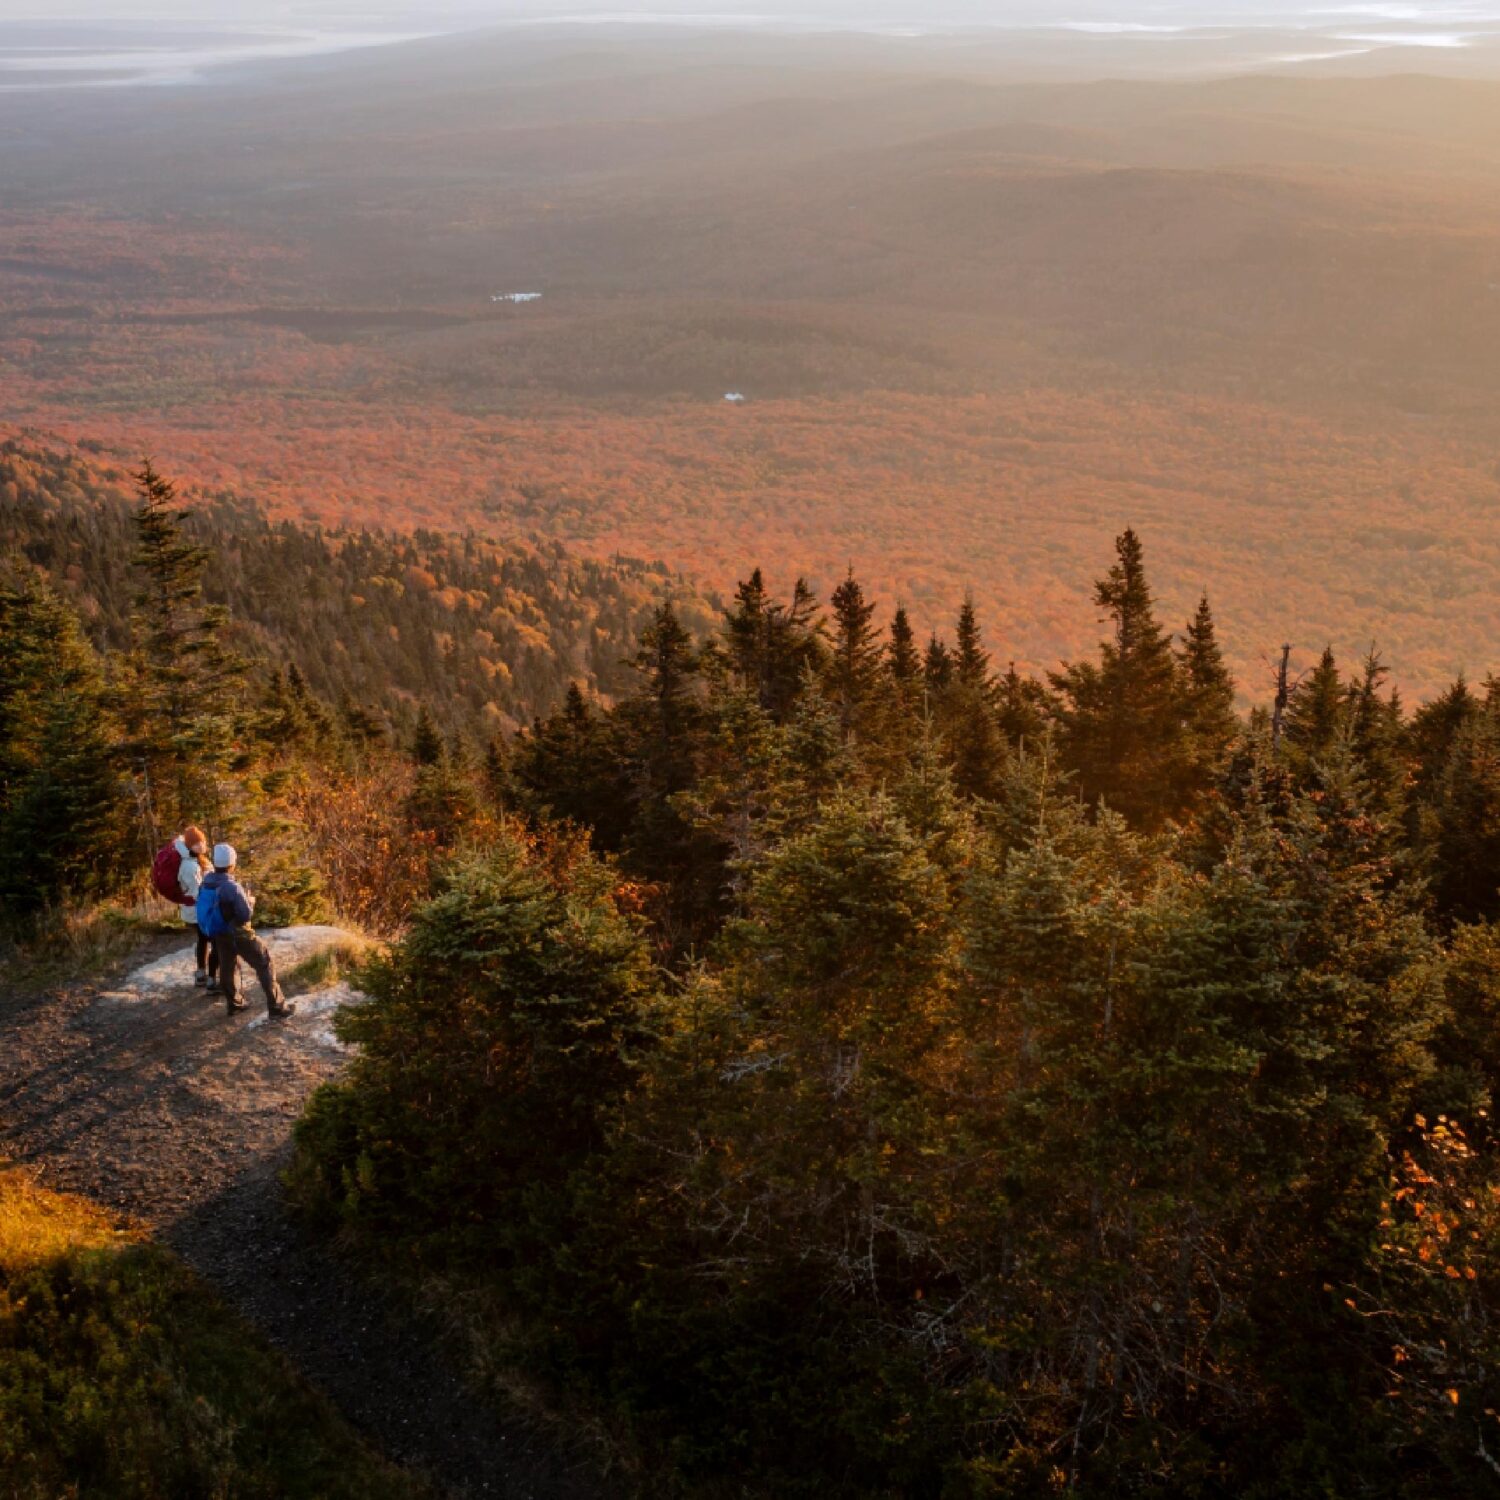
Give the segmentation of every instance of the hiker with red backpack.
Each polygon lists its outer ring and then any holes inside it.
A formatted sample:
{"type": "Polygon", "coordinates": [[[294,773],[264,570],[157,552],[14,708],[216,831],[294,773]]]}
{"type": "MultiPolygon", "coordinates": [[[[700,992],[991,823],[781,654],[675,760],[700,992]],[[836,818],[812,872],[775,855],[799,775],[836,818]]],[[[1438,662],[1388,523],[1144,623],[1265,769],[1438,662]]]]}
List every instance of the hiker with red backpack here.
{"type": "Polygon", "coordinates": [[[152,883],[159,896],[178,905],[182,921],[193,928],[195,939],[195,985],[205,988],[208,994],[218,993],[219,956],[210,939],[197,922],[197,895],[203,876],[211,867],[207,851],[208,841],[204,831],[191,823],[183,823],[176,837],[158,851],[152,866],[152,883]]]}

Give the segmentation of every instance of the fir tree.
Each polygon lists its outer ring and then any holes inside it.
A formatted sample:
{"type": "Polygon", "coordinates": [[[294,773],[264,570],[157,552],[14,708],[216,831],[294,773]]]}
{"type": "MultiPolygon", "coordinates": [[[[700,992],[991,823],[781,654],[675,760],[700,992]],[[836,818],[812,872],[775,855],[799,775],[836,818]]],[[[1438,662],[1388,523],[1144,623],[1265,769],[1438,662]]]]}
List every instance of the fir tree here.
{"type": "Polygon", "coordinates": [[[666,801],[690,783],[693,773],[696,733],[702,719],[701,706],[695,690],[701,663],[692,641],[670,604],[661,605],[644,633],[634,661],[639,686],[622,707],[621,718],[626,737],[627,753],[635,763],[636,815],[653,821],[670,816],[666,801]]]}
{"type": "Polygon", "coordinates": [[[614,905],[609,875],[577,847],[556,846],[545,861],[509,834],[455,868],[439,895],[416,913],[408,934],[365,978],[371,1001],[346,1028],[362,1047],[351,1083],[321,1100],[303,1133],[332,1127],[332,1112],[342,1112],[337,1136],[354,1154],[331,1174],[354,1219],[364,1205],[378,1216],[401,1212],[423,1223],[439,1245],[457,1223],[473,1227],[493,1246],[509,1233],[496,1205],[534,1200],[539,1172],[557,1182],[602,1143],[610,1109],[638,1075],[653,1038],[654,976],[644,941],[614,905]]]}
{"type": "Polygon", "coordinates": [[[262,714],[257,727],[264,743],[299,743],[306,733],[307,724],[301,705],[289,689],[286,679],[279,667],[271,672],[264,689],[262,714]]]}
{"type": "Polygon", "coordinates": [[[447,752],[443,739],[437,728],[427,707],[424,703],[419,708],[412,741],[411,754],[413,760],[418,766],[427,767],[437,766],[445,761],[447,752]]]}
{"type": "Polygon", "coordinates": [[[725,647],[732,670],[754,691],[761,706],[781,723],[789,713],[807,666],[821,664],[823,649],[817,602],[803,579],[797,579],[789,605],[770,600],[759,568],[736,589],[735,606],[726,616],[724,628],[725,647]]]}
{"type": "Polygon", "coordinates": [[[982,643],[982,637],[972,596],[966,596],[960,609],[955,636],[956,647],[954,663],[957,678],[962,684],[984,688],[988,684],[990,658],[982,643]]]}
{"type": "Polygon", "coordinates": [[[1321,656],[1318,665],[1293,690],[1289,699],[1285,724],[1285,741],[1294,763],[1300,766],[1327,754],[1333,747],[1345,725],[1347,710],[1347,694],[1332,648],[1327,646],[1321,656]]]}
{"type": "Polygon", "coordinates": [[[667,754],[696,717],[691,687],[700,667],[692,639],[669,602],[660,606],[644,633],[634,663],[641,685],[632,702],[639,707],[631,715],[641,721],[655,742],[653,754],[667,754]]]}
{"type": "Polygon", "coordinates": [[[1446,766],[1460,731],[1481,713],[1482,705],[1461,674],[1452,685],[1436,698],[1421,706],[1413,716],[1408,731],[1411,757],[1414,764],[1414,792],[1419,799],[1426,797],[1446,766]]]}
{"type": "Polygon", "coordinates": [[[235,715],[246,665],[226,644],[227,609],[202,603],[202,578],[208,554],[184,535],[175,489],[147,460],[134,478],[139,499],[135,517],[137,544],[133,560],[143,582],[135,595],[132,625],[134,644],[119,701],[144,829],[151,844],[158,842],[164,827],[185,815],[221,820],[224,814],[222,774],[235,756],[235,715]]]}
{"type": "Polygon", "coordinates": [[[625,846],[628,868],[646,878],[665,882],[667,890],[660,917],[664,940],[675,952],[688,948],[715,926],[724,894],[724,850],[686,815],[678,800],[697,780],[706,720],[700,681],[704,660],[669,603],[658,607],[635,658],[639,687],[621,707],[622,748],[632,777],[632,820],[625,846]]]}
{"type": "Polygon", "coordinates": [[[356,744],[368,747],[383,745],[387,740],[388,734],[387,727],[381,718],[369,709],[354,702],[346,696],[341,699],[338,708],[338,722],[341,728],[356,744]]]}
{"type": "Polygon", "coordinates": [[[855,777],[858,765],[856,752],[843,730],[837,707],[824,692],[820,683],[809,670],[785,733],[785,762],[789,789],[791,826],[800,827],[816,814],[818,806],[855,777]]]}
{"type": "Polygon", "coordinates": [[[829,675],[829,690],[846,734],[868,732],[879,691],[881,651],[872,622],[876,606],[867,600],[851,569],[843,582],[835,589],[831,598],[833,617],[833,639],[829,675]]]}
{"type": "Polygon", "coordinates": [[[101,672],[73,613],[46,587],[32,577],[0,571],[0,909],[11,919],[26,919],[43,908],[108,893],[121,875],[127,803],[112,753],[101,672]]]}
{"type": "Polygon", "coordinates": [[[1500,916],[1500,706],[1488,704],[1458,729],[1446,764],[1429,793],[1422,817],[1421,835],[1436,906],[1445,919],[1461,921],[1492,920],[1500,916]]]}
{"type": "Polygon", "coordinates": [[[937,707],[939,724],[950,755],[955,782],[959,789],[971,798],[987,799],[993,795],[1003,753],[1004,743],[990,694],[981,682],[956,678],[940,699],[937,707]]]}
{"type": "Polygon", "coordinates": [[[1005,673],[996,684],[994,693],[998,726],[1005,741],[1013,747],[1038,743],[1049,728],[1054,707],[1045,686],[1035,678],[1021,674],[1012,660],[1005,673]]]}
{"type": "Polygon", "coordinates": [[[892,617],[889,640],[886,650],[887,669],[900,694],[905,698],[910,698],[918,688],[922,677],[922,664],[908,616],[904,606],[898,604],[892,617]]]}
{"type": "Polygon", "coordinates": [[[492,806],[497,809],[505,809],[511,806],[515,795],[511,772],[511,760],[503,736],[495,733],[486,744],[483,768],[483,781],[492,806]]]}
{"type": "Polygon", "coordinates": [[[928,856],[949,878],[955,893],[966,872],[966,864],[974,829],[973,815],[964,802],[931,722],[922,725],[903,772],[891,789],[892,804],[910,829],[923,840],[928,856]]]}
{"type": "Polygon", "coordinates": [[[842,1283],[878,1300],[888,1286],[909,1286],[909,1228],[921,1210],[913,1185],[928,1178],[937,1120],[916,1105],[925,1068],[951,1010],[954,957],[950,885],[922,839],[909,828],[886,796],[835,795],[809,829],[786,840],[757,872],[749,896],[749,915],[730,935],[740,960],[729,980],[763,1045],[781,1059],[774,1075],[752,1068],[741,1072],[728,1132],[739,1143],[764,1142],[733,1194],[746,1238],[788,1265],[800,1264],[825,1294],[842,1283]],[[857,1261],[846,1253],[853,1242],[861,1247],[857,1261]]]}
{"type": "Polygon", "coordinates": [[[973,600],[965,598],[957,624],[956,647],[944,685],[932,694],[936,723],[951,757],[956,786],[968,796],[982,798],[990,796],[1002,749],[1002,738],[994,710],[993,689],[988,677],[989,655],[984,651],[973,600]]]}
{"type": "Polygon", "coordinates": [[[1360,678],[1350,684],[1346,728],[1351,749],[1366,784],[1370,808],[1390,823],[1400,818],[1404,810],[1407,776],[1405,731],[1399,693],[1382,698],[1381,689],[1389,673],[1373,646],[1362,663],[1360,678]]]}
{"type": "Polygon", "coordinates": [[[453,849],[480,817],[480,806],[474,779],[451,757],[444,755],[434,762],[419,762],[413,786],[402,807],[402,818],[409,828],[428,837],[437,849],[453,849]]]}
{"type": "Polygon", "coordinates": [[[1116,540],[1117,561],[1097,586],[1095,599],[1113,622],[1112,639],[1102,645],[1100,663],[1071,663],[1051,679],[1063,699],[1059,712],[1062,751],[1086,799],[1118,809],[1137,827],[1152,828],[1183,808],[1187,791],[1181,774],[1186,754],[1182,685],[1170,641],[1155,619],[1153,600],[1145,575],[1141,544],[1129,529],[1116,540]]]}
{"type": "Polygon", "coordinates": [[[776,701],[771,705],[780,718],[784,716],[801,685],[809,668],[818,669],[823,665],[827,650],[823,623],[819,617],[818,601],[805,580],[800,577],[795,580],[791,603],[774,616],[772,634],[777,686],[776,701]]]}
{"type": "Polygon", "coordinates": [[[1223,659],[1206,593],[1200,600],[1195,616],[1187,625],[1179,657],[1186,722],[1187,774],[1193,779],[1195,794],[1206,793],[1239,726],[1234,713],[1235,686],[1223,659]]]}
{"type": "Polygon", "coordinates": [[[936,696],[947,688],[953,677],[953,664],[951,654],[945,644],[934,634],[930,639],[924,655],[923,672],[929,694],[936,696]]]}
{"type": "Polygon", "coordinates": [[[535,722],[530,731],[517,736],[513,749],[513,777],[523,804],[533,814],[566,819],[592,832],[597,849],[617,853],[625,842],[631,823],[634,801],[631,768],[622,755],[618,727],[589,704],[577,682],[570,683],[562,708],[546,719],[535,722]]]}
{"type": "Polygon", "coordinates": [[[699,892],[699,909],[714,908],[723,897],[729,903],[742,904],[750,873],[796,815],[787,762],[787,731],[778,726],[747,687],[735,686],[710,696],[701,747],[701,764],[692,786],[673,798],[673,808],[713,847],[722,851],[715,888],[699,892]]]}
{"type": "Polygon", "coordinates": [[[761,569],[757,567],[749,579],[736,586],[735,607],[726,614],[724,631],[730,660],[739,677],[756,695],[763,708],[769,708],[773,697],[772,606],[768,598],[761,569]]]}

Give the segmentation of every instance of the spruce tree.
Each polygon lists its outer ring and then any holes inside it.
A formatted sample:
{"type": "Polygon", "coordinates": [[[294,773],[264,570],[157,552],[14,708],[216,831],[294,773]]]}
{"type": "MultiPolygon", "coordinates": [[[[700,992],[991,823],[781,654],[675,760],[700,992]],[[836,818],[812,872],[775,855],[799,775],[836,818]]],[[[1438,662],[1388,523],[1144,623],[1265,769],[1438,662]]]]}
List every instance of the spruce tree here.
{"type": "Polygon", "coordinates": [[[282,670],[278,667],[272,670],[265,684],[262,701],[262,710],[256,725],[257,732],[264,743],[299,743],[305,735],[308,727],[302,706],[290,690],[282,670]]]}
{"type": "Polygon", "coordinates": [[[957,623],[955,641],[956,646],[954,664],[957,678],[963,684],[983,688],[988,685],[990,656],[983,646],[982,637],[972,596],[966,596],[961,606],[957,623]]]}
{"type": "Polygon", "coordinates": [[[725,646],[732,670],[754,691],[761,706],[781,723],[789,713],[807,666],[821,663],[823,646],[817,602],[803,579],[797,579],[789,605],[770,600],[759,568],[737,588],[734,607],[726,616],[724,630],[725,646]]]}
{"type": "Polygon", "coordinates": [[[833,637],[828,676],[829,691],[846,734],[861,734],[871,730],[873,713],[879,698],[881,650],[873,623],[875,605],[867,600],[851,569],[845,579],[832,593],[833,637]]]}
{"type": "Polygon", "coordinates": [[[132,614],[133,649],[127,662],[119,703],[144,831],[151,845],[159,841],[164,829],[186,815],[215,823],[226,816],[224,773],[236,755],[235,730],[246,665],[227,643],[228,610],[202,602],[202,580],[209,554],[185,536],[175,489],[147,460],[134,478],[137,490],[135,566],[141,579],[132,614]]]}
{"type": "Polygon", "coordinates": [[[1062,752],[1089,803],[1102,802],[1122,812],[1135,827],[1153,828],[1182,810],[1190,790],[1184,786],[1182,772],[1187,753],[1183,688],[1170,640],[1156,620],[1153,599],[1146,579],[1141,544],[1133,531],[1127,530],[1116,541],[1117,559],[1106,578],[1097,584],[1095,599],[1113,623],[1112,639],[1102,644],[1100,663],[1072,663],[1051,678],[1062,699],[1059,711],[1062,752]]]}
{"type": "Polygon", "coordinates": [[[959,614],[951,671],[944,687],[933,694],[936,721],[951,758],[956,786],[970,797],[983,798],[991,796],[1002,750],[1002,737],[995,713],[993,687],[988,676],[989,654],[984,650],[973,599],[966,597],[959,614]]]}
{"type": "Polygon", "coordinates": [[[903,771],[891,788],[891,802],[909,828],[923,840],[929,857],[948,877],[956,895],[967,870],[967,862],[974,831],[974,816],[963,800],[933,725],[929,722],[920,726],[903,771]]]}
{"type": "Polygon", "coordinates": [[[695,784],[702,755],[706,718],[701,687],[703,658],[669,602],[657,608],[633,662],[638,676],[637,689],[620,707],[621,748],[631,781],[631,824],[624,848],[629,869],[643,879],[663,883],[668,895],[660,914],[666,942],[675,950],[687,949],[715,925],[724,893],[723,849],[694,824],[678,800],[695,784]]]}
{"type": "Polygon", "coordinates": [[[758,869],[749,894],[749,916],[730,931],[730,950],[739,957],[727,980],[754,1035],[756,1053],[778,1058],[775,1071],[749,1069],[739,1076],[727,1132],[746,1165],[732,1191],[744,1240],[788,1268],[800,1266],[819,1295],[853,1285],[875,1300],[912,1284],[911,1232],[923,1211],[920,1187],[931,1176],[942,1119],[920,1105],[925,1072],[951,1018],[956,955],[950,883],[927,845],[884,796],[845,792],[834,796],[807,830],[788,839],[758,869]]]}
{"type": "Polygon", "coordinates": [[[1421,837],[1435,904],[1445,921],[1468,921],[1500,919],[1500,705],[1488,704],[1457,731],[1444,768],[1430,790],[1421,818],[1421,837]]]}
{"type": "Polygon", "coordinates": [[[1481,701],[1472,691],[1461,674],[1442,694],[1419,708],[1410,721],[1408,736],[1414,775],[1414,791],[1419,800],[1426,797],[1446,766],[1459,732],[1483,711],[1481,701]]]}
{"type": "Polygon", "coordinates": [[[1390,823],[1401,818],[1405,807],[1407,769],[1406,733],[1398,691],[1383,697],[1380,691],[1389,673],[1373,646],[1361,665],[1361,676],[1350,684],[1346,726],[1351,749],[1365,781],[1370,808],[1390,823]]]}
{"type": "Polygon", "coordinates": [[[922,661],[915,643],[915,637],[905,607],[898,604],[892,617],[889,641],[886,650],[887,669],[900,694],[906,699],[911,698],[919,687],[922,675],[922,661]]]}
{"type": "MultiPolygon", "coordinates": [[[[636,820],[677,823],[666,803],[690,784],[694,773],[695,738],[703,717],[697,687],[701,662],[690,635],[682,625],[670,603],[659,606],[643,636],[633,663],[639,679],[636,690],[623,704],[619,714],[625,738],[624,752],[633,764],[636,820]]],[[[667,829],[658,827],[655,837],[669,837],[667,829]]]]}
{"type": "Polygon", "coordinates": [[[1013,660],[995,686],[995,699],[997,722],[1004,740],[1011,746],[1035,745],[1045,735],[1051,722],[1054,706],[1044,684],[1032,677],[1020,674],[1013,660]]]}
{"type": "Polygon", "coordinates": [[[357,745],[368,748],[384,745],[389,737],[386,724],[378,714],[344,696],[338,704],[337,722],[340,729],[357,745]]]}
{"type": "Polygon", "coordinates": [[[791,602],[774,614],[772,636],[775,690],[772,708],[779,721],[785,718],[810,669],[820,670],[828,653],[825,631],[817,599],[804,579],[800,577],[795,580],[791,602]]]}
{"type": "Polygon", "coordinates": [[[398,1222],[430,1236],[439,1256],[467,1250],[491,1267],[501,1246],[516,1248],[549,1212],[541,1190],[561,1183],[589,1153],[601,1150],[612,1109],[638,1076],[654,1039],[655,975],[643,937],[616,906],[611,875],[579,847],[555,839],[541,856],[509,830],[454,868],[433,900],[417,910],[408,933],[365,977],[370,1003],[343,1023],[361,1048],[350,1083],[319,1101],[302,1132],[306,1140],[340,1119],[333,1140],[351,1154],[338,1162],[325,1157],[328,1190],[343,1204],[351,1221],[398,1222]]]}
{"type": "Polygon", "coordinates": [[[0,913],[22,921],[47,906],[77,903],[108,892],[121,876],[129,803],[116,767],[100,667],[71,609],[33,576],[0,569],[0,913]]]}
{"type": "Polygon", "coordinates": [[[412,759],[418,766],[427,767],[437,766],[446,760],[446,747],[426,704],[422,704],[419,708],[412,740],[411,753],[412,759]]]}
{"type": "Polygon", "coordinates": [[[493,808],[504,809],[512,805],[515,793],[511,772],[511,758],[502,735],[497,733],[491,736],[486,746],[483,767],[483,780],[493,808]]]}
{"type": "Polygon", "coordinates": [[[1295,765],[1302,766],[1330,752],[1344,727],[1347,716],[1347,693],[1331,646],[1326,646],[1317,665],[1291,692],[1285,720],[1285,741],[1289,755],[1295,765]]]}
{"type": "Polygon", "coordinates": [[[844,732],[838,709],[809,669],[784,735],[785,761],[789,797],[788,826],[803,827],[823,802],[856,778],[859,766],[855,747],[844,732]]]}
{"type": "Polygon", "coordinates": [[[1193,619],[1187,624],[1179,657],[1186,722],[1187,773],[1192,779],[1194,792],[1200,795],[1208,790],[1239,727],[1234,711],[1235,686],[1223,659],[1207,595],[1201,598],[1193,619]]]}
{"type": "Polygon", "coordinates": [[[321,762],[337,759],[345,748],[343,727],[326,705],[312,692],[299,668],[293,663],[284,671],[279,666],[272,669],[262,688],[260,709],[253,718],[251,729],[261,755],[275,756],[295,752],[298,757],[321,762]]]}
{"type": "Polygon", "coordinates": [[[633,663],[639,676],[639,688],[632,698],[632,715],[653,742],[650,752],[655,757],[672,755],[678,748],[678,743],[697,717],[693,687],[700,665],[691,635],[682,625],[670,601],[658,607],[643,636],[633,663]]]}
{"type": "Polygon", "coordinates": [[[936,695],[944,691],[952,680],[953,664],[951,654],[945,644],[934,634],[930,639],[924,655],[923,670],[925,681],[929,694],[936,695]]]}
{"type": "Polygon", "coordinates": [[[630,767],[622,755],[619,728],[592,706],[576,681],[569,684],[561,709],[517,736],[512,748],[513,779],[523,806],[533,815],[566,819],[591,831],[596,849],[617,853],[625,842],[632,819],[634,787],[630,767]]]}
{"type": "Polygon", "coordinates": [[[735,595],[735,607],[726,614],[724,631],[730,662],[740,678],[756,695],[763,708],[769,708],[772,695],[772,606],[768,598],[761,569],[757,567],[748,579],[738,584],[735,595]]]}
{"type": "Polygon", "coordinates": [[[737,685],[712,693],[707,704],[701,744],[701,763],[692,787],[675,797],[674,805],[683,816],[724,844],[730,882],[738,886],[740,868],[751,865],[780,833],[785,807],[785,733],[759,704],[750,688],[737,685]]]}
{"type": "Polygon", "coordinates": [[[877,776],[899,775],[906,761],[910,740],[918,731],[924,705],[925,691],[921,659],[907,612],[899,603],[894,612],[882,655],[881,683],[878,695],[878,744],[873,747],[872,769],[877,776]]]}
{"type": "Polygon", "coordinates": [[[991,696],[979,682],[956,679],[938,703],[938,721],[950,755],[954,778],[959,789],[971,798],[987,799],[993,796],[1004,750],[1004,742],[991,696]]]}

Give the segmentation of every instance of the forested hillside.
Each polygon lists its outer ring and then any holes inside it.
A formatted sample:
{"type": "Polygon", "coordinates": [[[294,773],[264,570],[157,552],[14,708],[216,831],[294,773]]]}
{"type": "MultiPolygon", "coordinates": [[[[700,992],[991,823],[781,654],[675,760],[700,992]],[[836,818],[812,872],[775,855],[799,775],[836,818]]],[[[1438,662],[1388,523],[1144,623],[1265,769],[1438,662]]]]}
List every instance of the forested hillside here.
{"type": "MultiPolygon", "coordinates": [[[[260,660],[296,670],[312,691],[333,704],[353,704],[406,734],[423,704],[446,731],[464,733],[481,744],[560,704],[569,682],[578,681],[609,699],[629,684],[626,659],[653,606],[669,594],[687,617],[703,621],[708,607],[661,565],[619,560],[607,563],[570,558],[557,544],[497,543],[474,536],[419,530],[406,536],[374,529],[271,523],[256,505],[228,492],[187,498],[186,533],[208,553],[201,580],[206,601],[231,609],[233,641],[260,660]]],[[[13,439],[0,444],[0,538],[44,573],[77,612],[95,645],[118,650],[128,640],[133,586],[128,561],[135,543],[128,472],[94,452],[82,454],[37,441],[13,439]]]]}
{"type": "Polygon", "coordinates": [[[1207,598],[1176,628],[1157,611],[1142,540],[1126,530],[1092,595],[1106,639],[1040,678],[1017,672],[967,604],[945,638],[918,639],[904,613],[881,619],[852,571],[827,600],[753,571],[712,626],[695,630],[664,600],[636,641],[628,687],[610,704],[575,685],[555,713],[470,755],[420,714],[405,741],[368,733],[298,680],[219,651],[224,615],[197,591],[212,558],[195,547],[164,480],[145,474],[113,586],[133,600],[125,643],[95,651],[66,601],[28,565],[11,565],[0,593],[0,900],[17,938],[42,943],[60,907],[108,899],[135,875],[159,830],[188,815],[237,840],[264,917],[325,906],[391,940],[359,977],[372,999],[339,1023],[360,1054],[305,1116],[292,1187],[306,1214],[446,1304],[481,1373],[600,1434],[622,1488],[646,1494],[1479,1497],[1493,1493],[1500,1442],[1500,1144],[1492,1128],[1500,1043],[1500,686],[1459,681],[1414,711],[1389,690],[1382,661],[1322,659],[1242,718],[1207,598]]]}
{"type": "MultiPolygon", "coordinates": [[[[752,558],[779,560],[829,594],[852,556],[883,608],[903,600],[921,630],[944,624],[970,592],[1015,660],[1036,671],[1089,648],[1095,625],[1077,590],[1102,536],[1132,524],[1151,534],[1157,588],[1176,614],[1210,581],[1225,612],[1223,650],[1248,692],[1265,693],[1264,662],[1287,638],[1358,654],[1377,639],[1408,692],[1431,697],[1460,670],[1480,671],[1500,625],[1497,450],[1500,383],[1500,85],[1429,77],[1076,81],[1017,77],[1015,55],[914,41],[645,31],[632,38],[510,29],[359,53],[178,94],[170,111],[148,90],[101,88],[0,94],[13,188],[0,205],[0,412],[73,441],[103,440],[131,461],[146,451],[185,485],[254,495],[272,519],[546,538],[577,556],[656,558],[727,594],[752,558]]],[[[1112,59],[1184,44],[1134,33],[1104,46],[1112,59]]],[[[1423,65],[1464,54],[1427,48],[1423,65]]]]}

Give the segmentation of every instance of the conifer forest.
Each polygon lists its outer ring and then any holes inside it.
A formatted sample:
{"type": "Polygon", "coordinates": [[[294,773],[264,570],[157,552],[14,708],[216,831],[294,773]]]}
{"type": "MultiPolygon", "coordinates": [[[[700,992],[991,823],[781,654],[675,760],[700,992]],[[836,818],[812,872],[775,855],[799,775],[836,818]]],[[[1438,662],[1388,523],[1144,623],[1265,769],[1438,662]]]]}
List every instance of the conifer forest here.
{"type": "MultiPolygon", "coordinates": [[[[256,548],[367,570],[389,542],[249,528],[239,554],[256,628],[208,598],[203,526],[149,466],[107,547],[40,498],[0,599],[0,889],[15,937],[45,930],[55,891],[118,898],[159,833],[192,807],[255,852],[261,895],[283,922],[339,914],[388,939],[362,977],[372,999],[338,1023],[358,1054],[300,1121],[290,1189],[302,1213],[408,1276],[462,1289],[468,1337],[604,1422],[628,1465],[689,1490],[895,1494],[1487,1494],[1494,1477],[1500,1176],[1489,1108],[1500,1077],[1500,687],[1461,680],[1414,709],[1388,688],[1383,661],[1322,659],[1272,701],[1239,706],[1207,596],[1183,623],[1160,618],[1141,537],[1102,538],[1099,649],[1040,678],[1009,668],[973,606],[924,643],[901,609],[882,619],[852,571],[826,600],[753,569],[715,616],[664,597],[647,610],[609,692],[584,675],[512,733],[445,725],[472,669],[451,651],[427,664],[427,691],[405,717],[340,683],[318,692],[288,646],[294,612],[256,584],[256,548]],[[134,603],[80,613],[70,546],[104,597],[134,603]]],[[[577,589],[567,560],[535,561],[538,600],[577,589]]],[[[463,542],[428,536],[422,556],[462,559],[463,542]]]]}

